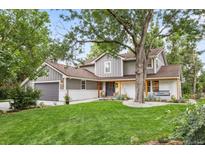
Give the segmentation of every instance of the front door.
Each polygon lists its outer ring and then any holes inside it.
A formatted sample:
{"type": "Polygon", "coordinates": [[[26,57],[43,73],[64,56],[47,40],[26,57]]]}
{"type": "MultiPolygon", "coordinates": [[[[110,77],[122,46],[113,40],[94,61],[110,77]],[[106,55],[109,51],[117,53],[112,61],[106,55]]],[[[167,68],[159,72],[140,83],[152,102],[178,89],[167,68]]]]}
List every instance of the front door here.
{"type": "Polygon", "coordinates": [[[113,96],[113,95],[115,92],[115,83],[113,82],[106,82],[106,96],[113,96]]]}

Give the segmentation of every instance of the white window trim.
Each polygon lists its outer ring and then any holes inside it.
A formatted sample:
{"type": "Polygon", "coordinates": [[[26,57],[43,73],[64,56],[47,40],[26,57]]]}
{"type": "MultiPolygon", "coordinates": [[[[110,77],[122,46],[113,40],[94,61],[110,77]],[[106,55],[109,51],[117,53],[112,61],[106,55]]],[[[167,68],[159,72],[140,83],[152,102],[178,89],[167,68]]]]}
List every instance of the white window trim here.
{"type": "Polygon", "coordinates": [[[151,59],[151,67],[148,67],[147,65],[147,69],[153,69],[153,59],[151,59]]]}
{"type": "Polygon", "coordinates": [[[104,73],[107,74],[111,73],[111,61],[105,61],[104,63],[104,73]],[[108,63],[110,63],[110,71],[108,72],[106,72],[106,68],[105,65],[108,63]]]}
{"type": "Polygon", "coordinates": [[[81,90],[86,90],[86,80],[81,80],[81,90]],[[85,81],[85,89],[82,89],[82,82],[85,81]]]}

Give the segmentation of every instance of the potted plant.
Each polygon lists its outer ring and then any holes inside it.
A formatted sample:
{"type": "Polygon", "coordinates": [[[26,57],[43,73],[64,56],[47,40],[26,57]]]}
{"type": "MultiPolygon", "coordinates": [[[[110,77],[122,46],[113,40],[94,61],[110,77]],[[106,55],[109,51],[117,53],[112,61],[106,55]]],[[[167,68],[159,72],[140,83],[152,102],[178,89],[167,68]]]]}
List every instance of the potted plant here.
{"type": "Polygon", "coordinates": [[[67,95],[64,96],[65,104],[67,104],[68,105],[70,101],[70,97],[67,95]]]}

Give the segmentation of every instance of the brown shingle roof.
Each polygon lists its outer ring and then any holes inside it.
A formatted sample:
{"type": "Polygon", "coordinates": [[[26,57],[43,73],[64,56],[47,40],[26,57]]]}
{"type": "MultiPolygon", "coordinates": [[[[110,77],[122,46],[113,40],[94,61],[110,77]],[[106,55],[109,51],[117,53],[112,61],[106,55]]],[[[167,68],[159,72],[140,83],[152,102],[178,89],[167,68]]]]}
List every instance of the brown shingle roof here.
{"type": "Polygon", "coordinates": [[[68,76],[75,77],[83,78],[92,79],[97,79],[97,75],[96,77],[93,73],[81,68],[77,68],[69,66],[68,66],[61,64],[55,63],[48,61],[45,62],[47,63],[53,67],[58,70],[62,73],[68,76]]]}
{"type": "Polygon", "coordinates": [[[151,74],[147,75],[147,78],[152,78],[167,77],[180,77],[181,71],[181,69],[180,65],[168,65],[166,66],[162,66],[159,71],[155,74],[151,74]]]}
{"type": "MultiPolygon", "coordinates": [[[[69,66],[63,65],[64,64],[59,64],[47,61],[46,63],[47,63],[62,73],[68,76],[73,77],[85,78],[89,79],[98,80],[117,80],[126,79],[130,79],[134,80],[135,79],[135,75],[125,75],[121,77],[98,77],[93,73],[81,68],[77,68],[69,66]]],[[[155,79],[162,78],[175,78],[180,77],[181,72],[181,68],[180,65],[168,65],[166,66],[162,66],[159,71],[155,74],[149,74],[148,73],[147,78],[157,78],[155,79]]]]}
{"type": "MultiPolygon", "coordinates": [[[[149,53],[149,57],[154,57],[158,55],[158,54],[164,50],[163,48],[158,48],[154,49],[151,49],[151,52],[149,53]]],[[[128,60],[132,58],[135,58],[135,56],[133,52],[129,52],[121,54],[118,55],[122,57],[126,59],[124,60],[128,60]]],[[[93,65],[95,64],[90,63],[99,57],[98,55],[98,57],[91,59],[84,60],[86,61],[81,66],[93,65]]]]}
{"type": "MultiPolygon", "coordinates": [[[[149,57],[154,57],[158,55],[158,54],[164,50],[163,48],[158,48],[154,49],[151,49],[150,54],[149,52],[149,57]]],[[[126,59],[135,58],[135,56],[133,52],[126,52],[128,53],[121,54],[119,55],[126,59]]]]}

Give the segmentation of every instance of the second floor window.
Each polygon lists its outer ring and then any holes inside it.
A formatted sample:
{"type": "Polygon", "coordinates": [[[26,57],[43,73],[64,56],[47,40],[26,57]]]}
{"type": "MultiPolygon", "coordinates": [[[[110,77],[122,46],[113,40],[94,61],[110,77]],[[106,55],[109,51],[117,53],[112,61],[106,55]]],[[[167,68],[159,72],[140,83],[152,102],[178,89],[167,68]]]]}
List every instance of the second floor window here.
{"type": "Polygon", "coordinates": [[[104,61],[104,72],[107,73],[111,73],[111,62],[110,61],[106,61],[105,63],[104,61]]]}
{"type": "Polygon", "coordinates": [[[152,68],[152,59],[148,59],[147,67],[150,68],[152,68]]]}

